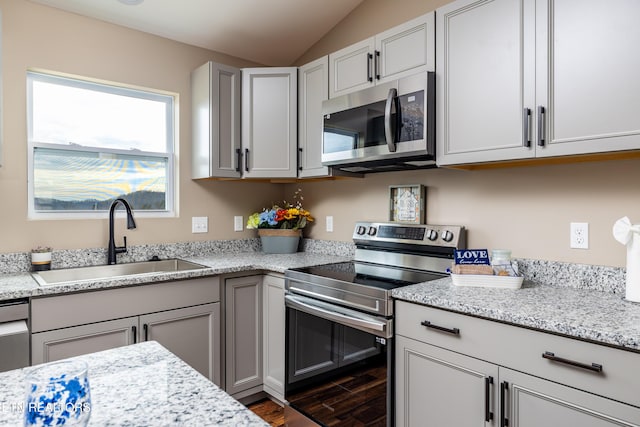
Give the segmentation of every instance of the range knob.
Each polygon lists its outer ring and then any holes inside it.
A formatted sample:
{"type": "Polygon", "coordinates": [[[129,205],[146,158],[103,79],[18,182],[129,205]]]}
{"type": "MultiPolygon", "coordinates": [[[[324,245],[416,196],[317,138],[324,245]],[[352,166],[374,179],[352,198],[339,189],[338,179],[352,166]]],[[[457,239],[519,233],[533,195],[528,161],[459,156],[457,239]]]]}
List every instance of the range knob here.
{"type": "Polygon", "coordinates": [[[356,234],[360,235],[364,235],[365,234],[367,230],[365,226],[358,226],[356,230],[356,234]]]}
{"type": "Polygon", "coordinates": [[[449,231],[450,230],[445,230],[442,234],[442,239],[446,242],[450,242],[453,240],[454,236],[453,232],[449,231]]]}
{"type": "Polygon", "coordinates": [[[435,241],[438,237],[438,233],[436,230],[430,229],[431,230],[427,230],[427,238],[431,241],[435,241]]]}
{"type": "Polygon", "coordinates": [[[367,233],[369,236],[375,236],[377,232],[377,231],[376,227],[370,226],[367,233]]]}

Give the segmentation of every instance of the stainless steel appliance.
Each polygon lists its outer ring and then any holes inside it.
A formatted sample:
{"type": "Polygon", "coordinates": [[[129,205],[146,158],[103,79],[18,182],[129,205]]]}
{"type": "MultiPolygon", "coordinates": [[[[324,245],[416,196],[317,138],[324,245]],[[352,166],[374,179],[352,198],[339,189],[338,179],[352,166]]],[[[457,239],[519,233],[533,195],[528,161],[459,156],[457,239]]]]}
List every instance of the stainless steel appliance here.
{"type": "Polygon", "coordinates": [[[444,277],[453,257],[454,249],[466,247],[466,230],[460,226],[415,225],[411,224],[359,222],[355,226],[353,237],[356,248],[354,261],[286,270],[285,277],[286,330],[285,335],[285,400],[285,422],[288,427],[345,425],[393,426],[393,302],[390,295],[392,290],[398,287],[432,280],[444,277]]]}
{"type": "Polygon", "coordinates": [[[322,164],[348,172],[363,173],[435,167],[435,72],[424,72],[335,98],[323,102],[324,127],[323,132],[322,164]]]}
{"type": "Polygon", "coordinates": [[[29,332],[27,324],[29,308],[27,300],[12,300],[0,302],[0,372],[29,366],[29,332]]]}

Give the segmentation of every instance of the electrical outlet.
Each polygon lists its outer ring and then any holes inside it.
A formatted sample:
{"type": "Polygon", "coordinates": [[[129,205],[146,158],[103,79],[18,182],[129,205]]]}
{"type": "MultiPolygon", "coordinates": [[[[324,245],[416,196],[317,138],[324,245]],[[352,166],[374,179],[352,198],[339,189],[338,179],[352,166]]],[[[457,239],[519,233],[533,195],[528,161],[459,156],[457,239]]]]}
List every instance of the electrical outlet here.
{"type": "Polygon", "coordinates": [[[570,248],[583,249],[589,249],[589,230],[588,223],[575,223],[571,222],[570,225],[570,248]]]}
{"type": "Polygon", "coordinates": [[[192,233],[207,233],[208,231],[208,217],[192,217],[192,233]]]}
{"type": "Polygon", "coordinates": [[[243,216],[234,216],[234,231],[243,231],[243,226],[244,222],[243,220],[243,216]]]}
{"type": "Polygon", "coordinates": [[[333,216],[326,216],[326,231],[329,232],[333,232],[333,216]]]}

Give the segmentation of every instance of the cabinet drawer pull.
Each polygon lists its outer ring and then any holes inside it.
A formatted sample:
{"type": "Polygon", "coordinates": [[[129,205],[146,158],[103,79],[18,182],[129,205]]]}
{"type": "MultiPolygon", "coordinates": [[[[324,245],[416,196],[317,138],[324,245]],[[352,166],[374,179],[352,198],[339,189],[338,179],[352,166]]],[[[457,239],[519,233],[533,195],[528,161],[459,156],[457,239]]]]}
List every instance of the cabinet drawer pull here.
{"type": "Polygon", "coordinates": [[[528,148],[531,147],[530,129],[530,125],[531,109],[527,108],[524,108],[523,117],[523,146],[528,148]]]}
{"type": "Polygon", "coordinates": [[[247,147],[245,150],[245,171],[248,172],[249,172],[249,150],[247,147]]]}
{"type": "Polygon", "coordinates": [[[420,324],[425,327],[429,328],[459,336],[460,332],[459,328],[448,328],[432,324],[430,321],[424,321],[420,324]]]}
{"type": "Polygon", "coordinates": [[[570,365],[576,367],[599,373],[603,372],[603,365],[594,363],[587,364],[555,356],[554,352],[548,352],[548,351],[542,354],[543,358],[556,362],[570,365]]]}
{"type": "Polygon", "coordinates": [[[538,106],[538,141],[537,145],[541,147],[544,147],[545,143],[545,134],[544,136],[545,128],[545,107],[541,106],[538,106]]]}
{"type": "Polygon", "coordinates": [[[133,344],[137,343],[137,328],[136,326],[132,326],[133,344]]]}
{"type": "Polygon", "coordinates": [[[493,414],[490,409],[490,404],[491,386],[493,383],[493,377],[489,376],[490,377],[485,377],[485,422],[489,422],[494,419],[493,418],[493,414]]]}
{"type": "Polygon", "coordinates": [[[302,160],[303,148],[299,148],[298,151],[298,170],[302,171],[303,169],[302,160]]]}
{"type": "Polygon", "coordinates": [[[376,50],[375,53],[375,75],[377,80],[380,80],[381,76],[380,75],[380,51],[376,50]]]}
{"type": "Polygon", "coordinates": [[[370,53],[368,53],[367,56],[367,79],[370,83],[371,82],[373,81],[372,72],[372,65],[373,55],[370,53]]]}
{"type": "Polygon", "coordinates": [[[506,408],[506,394],[508,391],[509,384],[506,381],[501,383],[500,388],[500,427],[508,427],[509,421],[507,417],[506,408]]]}
{"type": "Polygon", "coordinates": [[[148,324],[144,324],[143,326],[144,336],[144,341],[148,341],[148,324]]]}

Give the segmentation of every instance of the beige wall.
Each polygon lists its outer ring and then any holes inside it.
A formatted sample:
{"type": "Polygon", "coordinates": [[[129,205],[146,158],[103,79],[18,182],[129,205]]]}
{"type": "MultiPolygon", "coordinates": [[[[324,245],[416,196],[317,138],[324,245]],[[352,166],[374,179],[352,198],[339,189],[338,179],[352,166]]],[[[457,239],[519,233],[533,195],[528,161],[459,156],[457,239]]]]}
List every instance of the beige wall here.
{"type": "MultiPolygon", "coordinates": [[[[625,265],[625,249],[611,238],[611,227],[617,218],[627,215],[635,222],[640,222],[640,160],[633,160],[473,171],[441,169],[412,172],[373,174],[360,179],[304,183],[284,186],[265,183],[211,181],[191,181],[190,176],[190,115],[189,72],[210,58],[238,66],[248,65],[241,60],[34,4],[25,0],[0,0],[0,9],[3,15],[2,42],[3,76],[4,164],[0,169],[0,252],[24,251],[39,244],[48,244],[56,248],[89,248],[106,246],[107,219],[76,221],[27,221],[27,168],[25,106],[25,70],[34,67],[176,92],[180,97],[179,143],[180,151],[180,217],[173,219],[138,219],[138,230],[127,232],[129,244],[136,244],[250,237],[256,235],[253,231],[232,232],[233,215],[247,215],[272,201],[291,196],[296,187],[303,187],[306,205],[319,220],[305,233],[314,238],[349,241],[355,220],[385,220],[388,216],[388,185],[421,184],[427,186],[427,220],[432,223],[452,223],[468,226],[470,247],[505,247],[513,249],[514,256],[616,266],[625,265]],[[586,250],[568,249],[570,221],[590,222],[590,248],[586,250]],[[209,216],[210,233],[191,235],[191,216],[209,216]],[[334,215],[335,232],[324,232],[326,215],[334,215]]],[[[366,1],[299,60],[299,64],[333,51],[435,8],[446,2],[414,0],[364,0],[366,1]]],[[[121,219],[117,230],[124,229],[121,219]]]]}
{"type": "MultiPolygon", "coordinates": [[[[469,247],[496,248],[511,248],[515,257],[563,261],[600,265],[625,266],[626,249],[612,238],[611,228],[617,219],[627,214],[633,222],[640,223],[640,160],[627,160],[576,164],[467,171],[445,169],[374,174],[359,179],[303,184],[307,202],[318,221],[307,233],[313,238],[350,241],[354,222],[358,220],[386,220],[388,216],[389,185],[406,184],[424,184],[427,188],[427,221],[436,224],[458,224],[468,227],[469,247]],[[590,226],[590,250],[569,249],[569,222],[588,222],[590,226]],[[334,233],[325,232],[326,215],[334,215],[334,233]]],[[[295,63],[302,64],[375,34],[449,2],[445,0],[366,0],[295,63]]]]}
{"type": "MultiPolygon", "coordinates": [[[[138,229],[126,231],[130,245],[164,242],[234,238],[253,236],[253,232],[233,233],[233,215],[245,215],[270,201],[282,198],[282,186],[258,183],[201,181],[191,181],[190,158],[191,123],[190,106],[190,71],[210,59],[238,66],[254,65],[239,59],[178,43],[22,0],[0,0],[2,16],[3,118],[3,164],[0,168],[0,252],[26,251],[38,245],[50,245],[57,249],[70,248],[90,248],[107,246],[108,224],[106,219],[83,220],[31,221],[27,219],[26,70],[32,67],[173,92],[179,95],[179,218],[163,219],[138,218],[138,229]],[[210,222],[208,234],[191,234],[191,216],[208,216],[210,222]]],[[[117,235],[124,233],[124,220],[118,220],[117,235]]]]}

